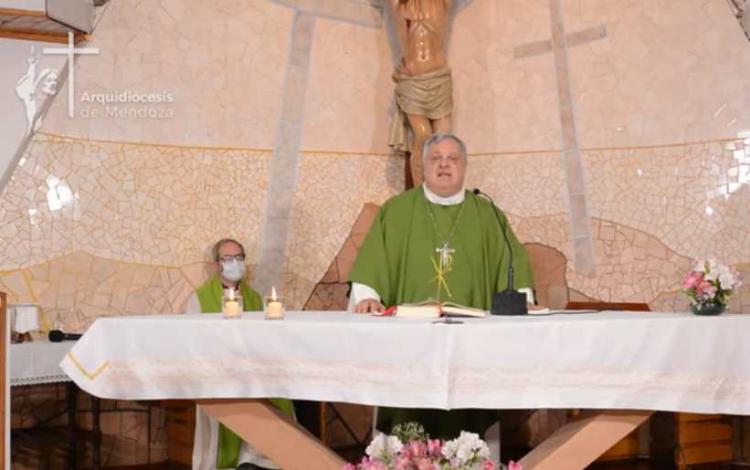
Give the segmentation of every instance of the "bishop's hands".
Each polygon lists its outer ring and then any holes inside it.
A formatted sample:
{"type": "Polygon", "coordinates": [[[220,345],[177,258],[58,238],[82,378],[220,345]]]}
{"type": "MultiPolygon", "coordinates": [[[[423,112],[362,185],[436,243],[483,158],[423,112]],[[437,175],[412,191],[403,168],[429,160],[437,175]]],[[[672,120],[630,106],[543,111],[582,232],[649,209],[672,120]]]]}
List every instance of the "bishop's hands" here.
{"type": "Polygon", "coordinates": [[[354,308],[354,313],[371,313],[375,312],[379,313],[384,312],[385,308],[382,303],[374,299],[364,299],[356,304],[354,308]]]}

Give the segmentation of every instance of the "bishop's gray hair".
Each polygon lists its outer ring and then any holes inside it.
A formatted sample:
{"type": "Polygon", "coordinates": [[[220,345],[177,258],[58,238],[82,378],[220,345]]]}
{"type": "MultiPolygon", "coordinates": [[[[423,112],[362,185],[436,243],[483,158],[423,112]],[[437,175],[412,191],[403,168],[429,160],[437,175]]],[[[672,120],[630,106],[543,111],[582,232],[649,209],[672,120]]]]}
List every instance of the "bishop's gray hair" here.
{"type": "Polygon", "coordinates": [[[243,257],[245,256],[245,250],[243,245],[238,241],[234,239],[230,238],[225,238],[216,242],[213,246],[211,250],[211,254],[213,261],[218,262],[220,261],[219,251],[222,246],[227,243],[233,243],[239,246],[243,257]]]}
{"type": "Polygon", "coordinates": [[[453,140],[458,146],[462,156],[466,161],[467,155],[467,151],[465,143],[459,138],[455,135],[451,133],[436,133],[424,142],[422,149],[422,156],[423,162],[426,158],[429,150],[431,146],[439,143],[445,140],[453,140]]]}

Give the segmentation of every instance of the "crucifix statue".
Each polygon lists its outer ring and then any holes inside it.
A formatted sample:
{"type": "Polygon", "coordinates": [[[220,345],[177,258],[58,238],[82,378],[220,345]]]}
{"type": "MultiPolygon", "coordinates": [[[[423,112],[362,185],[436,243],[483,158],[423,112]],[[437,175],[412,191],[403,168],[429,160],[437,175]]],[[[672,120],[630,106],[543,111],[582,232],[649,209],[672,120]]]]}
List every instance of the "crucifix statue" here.
{"type": "Polygon", "coordinates": [[[406,187],[416,186],[422,184],[422,145],[434,132],[447,132],[451,131],[452,95],[452,85],[451,72],[447,65],[445,44],[452,0],[390,0],[390,11],[400,46],[401,58],[392,75],[395,86],[395,100],[398,108],[391,127],[389,145],[399,152],[410,152],[408,169],[406,173],[406,187]],[[408,145],[408,132],[410,128],[413,135],[410,149],[408,145]]]}

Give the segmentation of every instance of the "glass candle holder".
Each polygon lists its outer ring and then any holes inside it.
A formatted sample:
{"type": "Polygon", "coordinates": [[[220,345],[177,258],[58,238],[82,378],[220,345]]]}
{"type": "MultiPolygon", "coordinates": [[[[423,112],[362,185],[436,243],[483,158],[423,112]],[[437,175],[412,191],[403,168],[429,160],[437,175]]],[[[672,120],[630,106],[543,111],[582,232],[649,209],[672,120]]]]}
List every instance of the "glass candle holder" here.
{"type": "Polygon", "coordinates": [[[229,291],[225,290],[222,299],[222,312],[225,318],[240,318],[243,311],[243,300],[241,295],[237,292],[229,291]]]}
{"type": "Polygon", "coordinates": [[[265,297],[265,318],[270,320],[283,319],[284,317],[284,309],[282,299],[281,297],[265,297]]]}

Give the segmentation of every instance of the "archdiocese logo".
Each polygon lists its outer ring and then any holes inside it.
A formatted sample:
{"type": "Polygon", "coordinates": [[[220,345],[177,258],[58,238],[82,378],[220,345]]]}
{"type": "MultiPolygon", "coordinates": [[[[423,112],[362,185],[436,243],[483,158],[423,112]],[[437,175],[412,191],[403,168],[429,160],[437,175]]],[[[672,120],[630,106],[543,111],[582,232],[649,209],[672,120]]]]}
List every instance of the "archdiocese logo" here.
{"type": "MultiPolygon", "coordinates": [[[[41,126],[41,119],[38,115],[37,102],[39,85],[42,84],[41,92],[50,95],[56,94],[58,75],[53,69],[45,68],[38,75],[36,69],[39,60],[35,53],[34,46],[31,46],[31,56],[27,59],[28,65],[26,73],[19,79],[16,85],[16,93],[24,104],[27,123],[26,135],[30,134],[41,126]]],[[[50,55],[66,55],[66,59],[68,91],[68,115],[74,118],[74,56],[79,55],[99,54],[99,48],[76,48],[74,34],[68,31],[68,38],[67,47],[63,48],[44,47],[41,54],[50,55]]]]}

